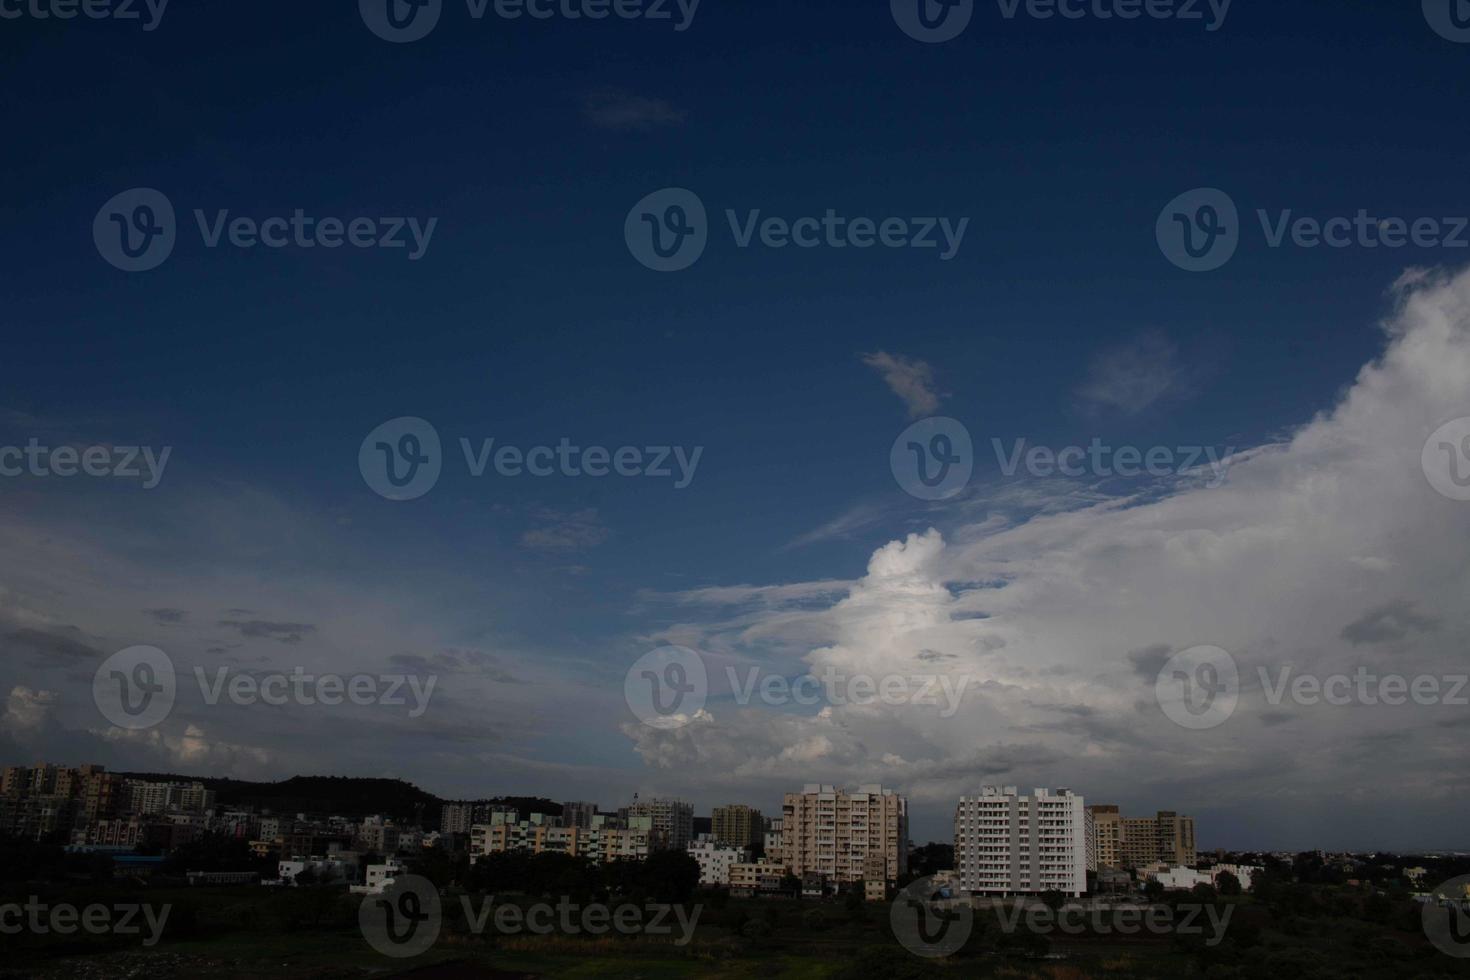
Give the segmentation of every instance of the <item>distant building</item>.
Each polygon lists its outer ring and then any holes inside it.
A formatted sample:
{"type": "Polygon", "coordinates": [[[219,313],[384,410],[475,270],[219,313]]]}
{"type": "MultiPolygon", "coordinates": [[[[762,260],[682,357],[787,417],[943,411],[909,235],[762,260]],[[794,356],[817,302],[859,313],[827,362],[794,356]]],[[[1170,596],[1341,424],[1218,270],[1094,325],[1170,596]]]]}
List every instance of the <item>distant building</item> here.
{"type": "Polygon", "coordinates": [[[394,880],[397,875],[402,874],[404,870],[403,866],[393,860],[382,864],[371,864],[367,866],[363,884],[353,890],[370,894],[381,894],[394,880]]]}
{"type": "Polygon", "coordinates": [[[700,885],[730,885],[730,870],[733,865],[749,863],[751,859],[749,850],[745,848],[724,846],[717,841],[712,839],[697,841],[690,845],[688,852],[700,865],[700,885]]]}
{"type": "Polygon", "coordinates": [[[1180,815],[1172,811],[1160,811],[1153,817],[1139,818],[1123,817],[1121,823],[1121,860],[1124,867],[1141,867],[1156,862],[1179,866],[1193,866],[1197,860],[1195,825],[1193,817],[1180,815]]]}
{"type": "Polygon", "coordinates": [[[786,870],[779,862],[764,858],[756,862],[730,865],[730,888],[732,894],[748,897],[759,894],[771,894],[780,892],[786,870]]]}
{"type": "Polygon", "coordinates": [[[1088,805],[1085,810],[1091,818],[1093,830],[1093,859],[1089,870],[1122,868],[1122,819],[1117,805],[1088,805]]]}
{"type": "Polygon", "coordinates": [[[1074,898],[1086,892],[1088,863],[1088,818],[1082,797],[1064,788],[1053,791],[1041,787],[1023,795],[1015,786],[982,787],[980,795],[961,797],[955,815],[955,870],[959,888],[978,895],[1035,894],[1054,889],[1074,898]]]}
{"type": "Polygon", "coordinates": [[[595,803],[582,801],[571,801],[562,803],[562,826],[586,829],[591,829],[597,812],[597,807],[595,803]]]}
{"type": "Polygon", "coordinates": [[[638,817],[648,817],[651,821],[652,829],[660,834],[666,841],[669,849],[684,850],[693,839],[693,806],[676,799],[655,798],[641,801],[635,800],[627,809],[629,822],[638,817]]]}
{"type": "Polygon", "coordinates": [[[469,842],[470,860],[474,862],[494,853],[522,850],[538,853],[564,853],[600,862],[646,859],[650,853],[666,846],[662,834],[653,829],[651,817],[630,817],[630,827],[595,826],[591,829],[556,826],[556,819],[540,814],[530,814],[532,819],[524,821],[502,819],[495,823],[475,825],[470,829],[469,842]]]}
{"type": "Polygon", "coordinates": [[[505,814],[516,815],[518,811],[515,806],[486,800],[445,802],[441,808],[440,829],[442,833],[457,833],[468,834],[471,827],[476,824],[489,824],[494,814],[505,814]]]}
{"type": "Polygon", "coordinates": [[[764,830],[764,818],[759,810],[743,804],[732,804],[715,808],[712,814],[712,835],[718,843],[731,847],[748,848],[761,843],[764,830]]]}
{"type": "Polygon", "coordinates": [[[780,859],[787,870],[798,877],[812,870],[837,883],[865,881],[877,871],[885,881],[892,881],[907,872],[908,834],[907,799],[876,784],[859,786],[855,791],[840,790],[831,785],[807,784],[802,792],[784,794],[780,859]]]}
{"type": "Polygon", "coordinates": [[[764,833],[763,838],[764,854],[772,856],[778,856],[782,854],[783,841],[782,837],[783,819],[779,818],[767,819],[767,828],[764,833]]]}

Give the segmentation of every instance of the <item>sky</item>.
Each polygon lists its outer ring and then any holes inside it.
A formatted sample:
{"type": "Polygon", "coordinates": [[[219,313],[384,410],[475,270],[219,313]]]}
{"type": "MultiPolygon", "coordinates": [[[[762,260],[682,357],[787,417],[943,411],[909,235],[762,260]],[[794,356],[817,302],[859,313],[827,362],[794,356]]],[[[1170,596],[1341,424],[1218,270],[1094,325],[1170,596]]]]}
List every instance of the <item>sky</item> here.
{"type": "Polygon", "coordinates": [[[0,447],[99,447],[130,476],[63,476],[65,457],[0,479],[0,758],[269,779],[307,773],[402,777],[447,798],[529,793],[622,806],[635,792],[779,808],[781,794],[811,782],[888,785],[909,796],[914,840],[949,840],[954,801],[988,783],[1067,787],[1130,813],[1193,813],[1202,847],[1466,848],[1465,706],[1271,702],[1279,672],[1453,677],[1466,671],[1469,505],[1446,480],[1470,462],[1470,294],[1466,128],[1455,121],[1470,89],[1470,46],[1435,3],[1237,1],[1177,17],[1033,16],[1024,4],[974,2],[957,37],[926,41],[903,3],[808,0],[625,7],[661,16],[513,18],[448,0],[425,37],[397,41],[372,2],[135,5],[139,19],[38,17],[48,4],[0,0],[0,115],[5,131],[0,447]],[[435,679],[428,704],[273,704],[201,690],[195,669],[215,681],[291,674],[435,679]],[[741,702],[736,678],[900,677],[962,692],[959,705],[741,702]],[[179,677],[168,717],[145,728],[114,724],[93,693],[109,656],[140,645],[164,651],[179,677]],[[1240,676],[1232,715],[1209,728],[1176,724],[1159,692],[1173,655],[1205,646],[1226,651],[1240,676]],[[708,676],[702,707],[646,722],[631,703],[644,656],[672,644],[695,651],[708,676]],[[638,449],[623,475],[496,465],[493,452],[562,446],[638,449]],[[1091,445],[1161,450],[1158,473],[1122,477],[1091,459],[1065,474],[1012,459],[1091,445]],[[357,245],[260,245],[299,211],[314,223],[368,221],[357,245]],[[942,500],[913,480],[910,441],[939,461],[935,434],[970,438],[942,500]],[[383,479],[385,458],[407,472],[437,436],[413,498],[383,479]],[[118,235],[166,225],[134,270],[118,235]],[[854,244],[890,220],[918,247],[854,244]],[[661,272],[649,229],[680,243],[674,269],[661,272]],[[810,247],[774,244],[830,215],[810,247]],[[1301,220],[1337,223],[1341,248],[1321,242],[1301,220]]]}

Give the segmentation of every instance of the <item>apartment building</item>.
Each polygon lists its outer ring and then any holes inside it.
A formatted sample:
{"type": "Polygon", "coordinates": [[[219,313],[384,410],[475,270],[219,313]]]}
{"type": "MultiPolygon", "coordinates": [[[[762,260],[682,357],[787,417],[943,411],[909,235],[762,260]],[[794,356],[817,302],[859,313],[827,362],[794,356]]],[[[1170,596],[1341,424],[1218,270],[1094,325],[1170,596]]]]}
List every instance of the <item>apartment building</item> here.
{"type": "Polygon", "coordinates": [[[765,820],[760,810],[741,804],[731,804],[713,809],[711,829],[715,841],[727,847],[748,848],[762,842],[765,820]]]}
{"type": "Polygon", "coordinates": [[[676,799],[657,798],[641,801],[635,798],[634,802],[625,810],[630,828],[636,819],[641,817],[650,819],[652,828],[666,841],[668,847],[678,850],[685,849],[693,839],[693,806],[676,799]]]}
{"type": "Polygon", "coordinates": [[[385,855],[395,854],[399,850],[401,830],[391,821],[375,816],[367,819],[359,826],[356,836],[363,849],[385,855]]]}
{"type": "Polygon", "coordinates": [[[1120,846],[1121,854],[1121,866],[1136,868],[1159,862],[1169,865],[1191,867],[1196,863],[1197,855],[1194,818],[1180,815],[1172,811],[1159,811],[1154,817],[1136,818],[1122,817],[1120,846]]]}
{"type": "Polygon", "coordinates": [[[732,894],[747,896],[763,893],[779,893],[786,870],[781,862],[763,858],[757,862],[731,864],[729,871],[729,883],[732,894]]]}
{"type": "Polygon", "coordinates": [[[202,813],[215,807],[216,793],[198,782],[189,783],[127,780],[124,788],[125,807],[127,812],[143,815],[157,815],[170,812],[202,813]]]}
{"type": "Polygon", "coordinates": [[[782,852],[782,838],[783,818],[773,818],[766,821],[766,828],[763,835],[764,854],[772,856],[779,856],[782,852]]]}
{"type": "Polygon", "coordinates": [[[491,823],[494,814],[509,814],[513,816],[518,812],[514,806],[485,800],[445,802],[441,810],[440,830],[444,833],[459,833],[468,834],[473,825],[491,823]]]}
{"type": "Polygon", "coordinates": [[[66,839],[92,821],[111,817],[123,811],[122,779],[98,765],[84,765],[73,769],[44,763],[34,766],[7,766],[0,775],[0,834],[15,835],[36,840],[56,838],[66,839]]]}
{"type": "Polygon", "coordinates": [[[1088,817],[1082,797],[1063,787],[1055,791],[1039,787],[1024,795],[1015,786],[983,787],[978,795],[961,797],[955,815],[955,871],[959,887],[974,894],[997,895],[1034,894],[1054,889],[1074,898],[1086,892],[1088,863],[1088,817]]]}
{"type": "Polygon", "coordinates": [[[892,881],[907,871],[908,833],[907,799],[876,784],[861,785],[854,791],[840,790],[831,785],[807,784],[800,793],[784,794],[780,854],[783,867],[798,877],[813,871],[838,884],[868,880],[880,872],[884,881],[892,881]]]}
{"type": "Polygon", "coordinates": [[[583,801],[570,801],[562,803],[562,825],[568,827],[576,827],[586,829],[591,829],[597,813],[596,803],[583,801]]]}
{"type": "Polygon", "coordinates": [[[1085,810],[1092,820],[1094,848],[1094,859],[1090,864],[1089,870],[1122,867],[1122,819],[1117,805],[1088,805],[1085,810]]]}
{"type": "Polygon", "coordinates": [[[489,854],[518,850],[536,853],[551,852],[583,857],[599,862],[646,859],[652,851],[661,849],[664,840],[661,833],[652,828],[652,817],[630,818],[630,827],[612,827],[600,826],[590,829],[556,826],[548,816],[532,813],[529,821],[503,819],[496,823],[475,825],[469,831],[470,860],[474,862],[489,854]]]}
{"type": "Polygon", "coordinates": [[[726,846],[712,837],[699,840],[690,845],[688,852],[700,865],[700,885],[730,885],[730,870],[733,865],[750,863],[750,852],[747,848],[726,846]]]}

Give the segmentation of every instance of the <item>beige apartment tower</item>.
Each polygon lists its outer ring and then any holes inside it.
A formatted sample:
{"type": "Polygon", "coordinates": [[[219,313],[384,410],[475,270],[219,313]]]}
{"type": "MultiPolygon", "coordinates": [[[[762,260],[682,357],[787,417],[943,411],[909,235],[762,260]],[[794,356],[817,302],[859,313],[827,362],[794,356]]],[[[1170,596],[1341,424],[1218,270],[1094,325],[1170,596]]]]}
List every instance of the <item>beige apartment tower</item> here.
{"type": "Polygon", "coordinates": [[[1086,807],[1087,813],[1091,816],[1093,825],[1094,851],[1092,868],[1122,868],[1122,820],[1118,805],[1091,805],[1086,807]]]}
{"type": "Polygon", "coordinates": [[[907,871],[908,827],[906,798],[875,784],[859,786],[856,792],[838,789],[831,785],[807,784],[802,792],[785,794],[782,813],[781,860],[789,872],[799,877],[812,871],[837,884],[873,880],[881,872],[883,880],[891,882],[907,871]]]}
{"type": "Polygon", "coordinates": [[[732,804],[713,809],[711,830],[716,842],[724,846],[740,848],[752,847],[762,842],[764,831],[764,820],[760,810],[741,804],[732,804]]]}

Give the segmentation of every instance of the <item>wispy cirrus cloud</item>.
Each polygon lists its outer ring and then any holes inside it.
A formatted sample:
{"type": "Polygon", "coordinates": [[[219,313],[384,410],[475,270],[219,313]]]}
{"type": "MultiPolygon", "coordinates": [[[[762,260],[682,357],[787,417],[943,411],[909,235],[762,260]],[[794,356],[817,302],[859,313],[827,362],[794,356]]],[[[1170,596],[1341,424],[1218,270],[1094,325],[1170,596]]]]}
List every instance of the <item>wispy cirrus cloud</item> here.
{"type": "Polygon", "coordinates": [[[1158,331],[1149,331],[1123,344],[1099,352],[1092,360],[1086,378],[1076,392],[1084,407],[1093,410],[1114,410],[1129,415],[1136,415],[1161,400],[1180,393],[1187,375],[1179,360],[1178,348],[1168,337],[1158,331]]]}
{"type": "Polygon", "coordinates": [[[606,541],[611,531],[601,523],[596,508],[588,508],[572,512],[562,512],[547,508],[539,508],[534,515],[540,526],[526,530],[519,539],[523,547],[546,552],[575,552],[595,547],[606,541]]]}
{"type": "Polygon", "coordinates": [[[642,132],[661,127],[681,125],[689,114],[663,99],[641,96],[618,89],[601,89],[586,95],[583,104],[583,115],[592,126],[605,130],[642,132]]]}
{"type": "Polygon", "coordinates": [[[903,401],[910,417],[919,418],[933,414],[938,410],[940,398],[935,389],[934,371],[931,365],[921,359],[912,359],[882,351],[862,355],[863,362],[881,375],[891,391],[903,401]]]}

